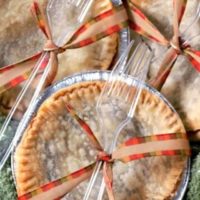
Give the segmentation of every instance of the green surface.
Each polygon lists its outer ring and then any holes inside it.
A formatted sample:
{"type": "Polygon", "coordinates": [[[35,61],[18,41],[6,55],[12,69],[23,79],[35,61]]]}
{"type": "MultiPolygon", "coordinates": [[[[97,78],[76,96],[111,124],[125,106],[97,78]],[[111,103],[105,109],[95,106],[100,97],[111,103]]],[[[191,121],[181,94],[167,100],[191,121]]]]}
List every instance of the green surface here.
{"type": "Polygon", "coordinates": [[[188,187],[188,189],[185,200],[200,200],[200,144],[197,145],[192,145],[192,156],[193,154],[192,161],[192,166],[190,180],[188,187]]]}
{"type": "Polygon", "coordinates": [[[0,200],[15,200],[17,196],[14,183],[13,181],[11,167],[10,162],[10,158],[5,165],[5,166],[1,172],[0,173],[0,200]]]}
{"type": "MultiPolygon", "coordinates": [[[[9,158],[3,169],[0,172],[0,200],[15,200],[17,196],[16,193],[15,186],[13,180],[11,168],[11,165],[10,158],[9,158]]],[[[0,141],[1,146],[0,148],[1,152],[3,151],[4,147],[3,145],[4,141],[8,141],[11,138],[9,138],[12,134],[12,128],[10,127],[8,127],[8,131],[5,133],[8,135],[4,135],[1,139],[1,143],[0,141]]],[[[0,118],[0,129],[5,119],[1,115],[0,118]]],[[[8,142],[4,142],[6,143],[8,142]]]]}

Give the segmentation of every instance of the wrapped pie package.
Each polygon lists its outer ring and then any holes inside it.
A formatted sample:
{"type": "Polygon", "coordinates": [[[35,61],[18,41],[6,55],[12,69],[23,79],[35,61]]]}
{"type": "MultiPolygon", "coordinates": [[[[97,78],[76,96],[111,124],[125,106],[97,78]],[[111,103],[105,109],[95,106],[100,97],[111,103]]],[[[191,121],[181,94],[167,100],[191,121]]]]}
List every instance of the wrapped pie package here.
{"type": "MultiPolygon", "coordinates": [[[[187,57],[182,54],[178,58],[174,65],[172,70],[169,75],[165,83],[162,88],[161,92],[172,104],[179,114],[184,123],[185,126],[188,131],[194,131],[200,129],[200,122],[199,118],[200,114],[200,99],[199,101],[200,92],[199,85],[200,81],[200,77],[198,71],[192,66],[187,57]]],[[[166,0],[165,3],[159,0],[152,1],[146,0],[139,1],[135,0],[132,0],[138,8],[142,10],[156,26],[167,39],[172,38],[173,34],[173,0],[166,0]]],[[[188,0],[186,5],[186,9],[182,20],[180,26],[180,36],[182,40],[187,41],[192,48],[199,50],[200,46],[199,42],[200,34],[200,27],[198,19],[195,21],[196,14],[199,7],[199,0],[188,0]]],[[[165,47],[149,40],[145,40],[150,46],[153,50],[155,55],[154,62],[151,63],[149,74],[149,80],[155,77],[157,73],[165,55],[167,51],[167,47],[165,47]]]]}
{"type": "MultiPolygon", "coordinates": [[[[42,50],[45,43],[46,39],[35,23],[34,17],[30,13],[30,6],[33,1],[20,1],[20,2],[13,0],[11,3],[3,2],[0,11],[4,15],[7,9],[7,8],[13,11],[8,13],[5,18],[6,22],[5,24],[1,18],[2,24],[0,31],[1,35],[0,46],[2,46],[4,50],[4,54],[1,61],[2,65],[8,65],[36,54],[34,59],[38,59],[37,66],[48,61],[48,57],[44,52],[42,55],[44,59],[39,59],[38,52],[42,50]],[[7,29],[9,30],[9,34],[5,34],[5,33],[7,29]]],[[[118,33],[113,34],[85,47],[74,49],[70,49],[58,56],[59,62],[59,66],[54,82],[61,80],[65,77],[77,72],[85,71],[95,69],[108,69],[113,61],[118,49],[118,33]]],[[[7,89],[3,92],[0,93],[0,114],[3,120],[7,118],[4,124],[5,128],[9,122],[9,126],[14,127],[11,134],[8,130],[4,131],[4,126],[1,130],[5,135],[1,134],[0,144],[1,142],[4,147],[11,145],[12,140],[19,122],[22,118],[30,103],[34,93],[39,84],[43,69],[42,69],[37,72],[37,76],[32,81],[26,93],[23,93],[23,90],[31,78],[14,87],[12,86],[22,79],[26,79],[29,74],[24,74],[5,85],[1,82],[0,92],[4,86],[7,89]],[[18,94],[26,94],[19,100],[18,94]],[[6,87],[11,83],[11,89],[6,87]],[[16,105],[16,111],[12,108],[16,105]],[[6,116],[11,116],[11,118],[6,116]]],[[[77,13],[77,8],[70,5],[64,1],[54,1],[52,5],[46,1],[40,0],[41,4],[47,5],[47,11],[50,16],[49,21],[53,39],[58,43],[60,43],[55,45],[63,45],[63,41],[69,40],[69,38],[65,38],[67,32],[71,33],[80,27],[74,24],[74,20],[77,13]],[[57,39],[63,37],[61,41],[57,39]]],[[[101,0],[95,0],[84,21],[86,21],[95,17],[107,11],[112,9],[113,5],[109,0],[99,1],[101,0]]],[[[0,152],[0,159],[4,157],[6,149],[0,152]]],[[[7,81],[6,78],[2,77],[1,81],[7,81]]],[[[23,66],[18,66],[18,69],[23,68],[23,66]]],[[[11,67],[15,67],[13,64],[11,67]]]]}
{"type": "MultiPolygon", "coordinates": [[[[13,155],[14,161],[14,172],[16,180],[16,185],[19,196],[32,191],[38,187],[65,176],[82,168],[87,166],[95,161],[98,152],[92,146],[83,130],[77,122],[69,113],[66,108],[66,105],[71,105],[82,119],[89,125],[97,138],[102,144],[102,132],[96,112],[96,102],[104,84],[103,78],[98,80],[102,73],[86,73],[65,80],[48,89],[37,102],[29,118],[25,120],[23,135],[18,144],[13,155]],[[75,80],[79,80],[77,84],[75,80]]],[[[116,161],[113,166],[113,184],[116,200],[135,199],[141,200],[151,199],[157,197],[156,199],[169,199],[175,195],[183,178],[187,157],[177,156],[159,156],[157,157],[144,158],[126,163],[116,161]]],[[[126,126],[119,138],[118,146],[132,136],[138,137],[166,133],[184,133],[185,129],[178,115],[165,99],[158,93],[145,85],[139,102],[134,119],[126,126]]],[[[104,103],[105,115],[104,122],[108,136],[112,134],[113,126],[119,123],[126,114],[127,110],[127,105],[122,104],[118,97],[104,103]]],[[[80,184],[62,199],[69,199],[80,200],[84,195],[88,182],[88,179],[80,184]]],[[[94,195],[99,189],[94,187],[92,195],[94,195]]],[[[103,199],[108,199],[106,192],[103,199]]],[[[109,73],[103,73],[105,77],[109,73]]]]}
{"type": "MultiPolygon", "coordinates": [[[[9,3],[7,2],[3,2],[0,9],[0,13],[5,17],[5,12],[7,13],[6,18],[1,19],[2,24],[0,32],[1,32],[0,46],[2,50],[1,66],[5,66],[19,61],[35,54],[42,49],[45,42],[44,36],[38,28],[33,16],[31,15],[30,8],[33,1],[31,0],[18,2],[18,1],[13,0],[9,3]],[[7,12],[8,8],[10,12],[7,12]]],[[[74,73],[84,71],[95,69],[108,69],[117,51],[118,35],[114,34],[84,48],[69,50],[59,56],[59,69],[55,81],[61,80],[65,77],[74,73]]],[[[55,41],[60,36],[59,33],[64,35],[60,30],[65,29],[68,31],[72,31],[65,28],[66,27],[72,27],[75,13],[76,9],[72,9],[68,4],[63,1],[58,4],[55,0],[55,5],[51,6],[50,12],[51,18],[50,20],[51,24],[52,34],[55,41]]],[[[12,107],[16,99],[16,98],[24,84],[23,84],[0,94],[0,112],[4,114],[8,113],[12,107]]],[[[110,9],[112,5],[109,0],[104,0],[102,1],[96,0],[86,18],[86,20],[110,9]]],[[[21,114],[27,105],[25,101],[18,109],[21,114]]],[[[32,96],[33,92],[29,92],[32,94],[26,96],[32,96]]],[[[26,97],[28,103],[30,99],[26,97]]],[[[44,0],[39,2],[45,2],[44,0]]],[[[20,118],[18,115],[16,118],[20,118]]]]}

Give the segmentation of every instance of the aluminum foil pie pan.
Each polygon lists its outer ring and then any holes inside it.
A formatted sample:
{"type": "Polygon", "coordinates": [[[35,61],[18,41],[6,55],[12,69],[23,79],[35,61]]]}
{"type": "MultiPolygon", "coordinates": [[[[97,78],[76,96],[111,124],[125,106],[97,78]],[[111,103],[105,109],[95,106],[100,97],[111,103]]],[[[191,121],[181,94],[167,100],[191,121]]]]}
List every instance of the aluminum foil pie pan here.
{"type": "MultiPolygon", "coordinates": [[[[26,118],[21,119],[23,123],[22,125],[21,136],[17,142],[17,144],[19,143],[24,132],[28,126],[30,122],[37,112],[42,103],[53,94],[58,91],[62,89],[73,85],[73,84],[86,82],[91,81],[104,81],[108,80],[110,73],[111,72],[105,71],[91,71],[89,72],[81,73],[68,77],[67,77],[63,80],[58,82],[54,85],[46,89],[42,94],[37,100],[33,106],[31,111],[26,118]]],[[[179,200],[183,199],[184,194],[186,190],[189,178],[190,164],[190,159],[188,159],[188,161],[186,165],[179,185],[177,191],[175,191],[174,200],[179,200]]],[[[170,104],[159,92],[152,88],[148,85],[143,83],[140,83],[144,89],[148,90],[148,91],[161,99],[169,107],[175,112],[177,112],[175,110],[170,104]]],[[[16,145],[12,154],[12,170],[14,178],[15,180],[15,172],[14,174],[15,168],[14,155],[15,153],[16,145]]],[[[125,80],[124,81],[128,84],[133,84],[139,81],[131,77],[130,77],[125,80]]]]}

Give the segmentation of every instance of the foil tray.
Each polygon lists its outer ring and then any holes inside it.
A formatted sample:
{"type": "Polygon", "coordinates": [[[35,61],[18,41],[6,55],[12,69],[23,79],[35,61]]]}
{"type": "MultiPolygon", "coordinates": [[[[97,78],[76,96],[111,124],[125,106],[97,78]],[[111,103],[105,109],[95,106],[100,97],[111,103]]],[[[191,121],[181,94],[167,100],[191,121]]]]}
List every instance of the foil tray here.
{"type": "MultiPolygon", "coordinates": [[[[52,86],[46,89],[43,93],[37,100],[33,106],[33,108],[26,118],[23,118],[21,122],[23,127],[22,126],[21,136],[17,142],[17,144],[19,143],[24,132],[32,118],[34,117],[42,103],[49,97],[53,94],[61,89],[68,87],[74,84],[89,81],[95,81],[100,80],[104,81],[108,80],[110,73],[111,72],[105,71],[91,71],[89,72],[81,73],[68,77],[52,86]]],[[[184,196],[187,186],[189,180],[190,164],[190,159],[188,159],[188,161],[185,167],[180,184],[177,191],[175,192],[173,200],[182,200],[184,196]]],[[[144,83],[139,83],[143,85],[141,86],[146,89],[153,94],[157,96],[170,107],[173,111],[174,112],[176,112],[174,108],[171,105],[159,92],[148,85],[144,83]]],[[[14,156],[17,145],[16,145],[12,154],[11,160],[12,162],[12,171],[14,179],[15,181],[15,172],[14,174],[15,169],[15,165],[14,156]]],[[[131,77],[130,77],[125,80],[124,81],[128,84],[133,84],[133,85],[139,81],[131,77]]]]}

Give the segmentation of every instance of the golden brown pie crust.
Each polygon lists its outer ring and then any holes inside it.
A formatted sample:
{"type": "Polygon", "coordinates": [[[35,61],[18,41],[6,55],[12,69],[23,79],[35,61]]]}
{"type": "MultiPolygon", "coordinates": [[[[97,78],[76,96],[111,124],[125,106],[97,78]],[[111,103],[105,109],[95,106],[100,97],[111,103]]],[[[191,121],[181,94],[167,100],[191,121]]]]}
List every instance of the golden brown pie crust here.
{"type": "MultiPolygon", "coordinates": [[[[17,190],[19,195],[29,192],[41,185],[47,183],[43,181],[43,170],[39,158],[36,156],[41,153],[37,148],[39,140],[38,141],[39,136],[45,141],[50,141],[56,139],[56,133],[52,132],[46,132],[40,127],[50,126],[59,117],[55,117],[64,111],[64,102],[70,104],[79,111],[83,110],[86,104],[91,106],[95,106],[97,98],[104,84],[103,82],[97,81],[92,81],[90,82],[79,83],[61,90],[55,93],[42,104],[33,120],[26,130],[21,141],[16,150],[15,158],[16,166],[15,176],[16,174],[17,190]]],[[[160,199],[171,199],[171,197],[177,188],[185,164],[185,160],[180,159],[180,157],[177,156],[173,157],[160,157],[152,158],[151,161],[145,160],[133,161],[133,167],[136,171],[134,177],[134,181],[133,185],[135,186],[136,193],[131,195],[129,199],[160,199]],[[158,183],[152,183],[152,179],[158,181],[158,183]],[[153,177],[148,180],[148,176],[152,176],[153,177]],[[159,183],[161,187],[158,191],[157,187],[160,187],[159,183]]],[[[162,101],[156,96],[143,89],[137,110],[138,116],[142,119],[144,118],[146,124],[157,123],[156,126],[152,125],[152,131],[150,134],[156,133],[177,132],[183,132],[185,131],[181,121],[177,115],[162,101]],[[155,120],[159,119],[159,123],[155,120]]],[[[120,166],[113,169],[115,175],[121,171],[120,166]]],[[[125,199],[124,194],[119,194],[118,199],[125,199]]],[[[130,187],[130,184],[125,187],[130,187]]]]}

